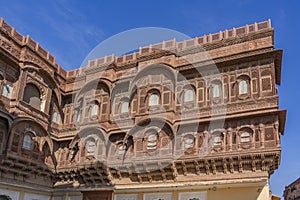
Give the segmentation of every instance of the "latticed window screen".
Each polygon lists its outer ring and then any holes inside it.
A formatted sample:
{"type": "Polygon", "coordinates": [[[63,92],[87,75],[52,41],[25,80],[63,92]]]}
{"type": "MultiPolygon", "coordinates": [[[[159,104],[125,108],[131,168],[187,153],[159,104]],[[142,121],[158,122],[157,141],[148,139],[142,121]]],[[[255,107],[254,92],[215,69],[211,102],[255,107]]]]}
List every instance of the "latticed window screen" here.
{"type": "Polygon", "coordinates": [[[274,140],[274,129],[271,127],[267,128],[265,128],[265,140],[274,140]]]}
{"type": "Polygon", "coordinates": [[[267,78],[262,78],[262,90],[264,90],[262,91],[271,90],[271,78],[269,77],[265,77],[267,78]]]}

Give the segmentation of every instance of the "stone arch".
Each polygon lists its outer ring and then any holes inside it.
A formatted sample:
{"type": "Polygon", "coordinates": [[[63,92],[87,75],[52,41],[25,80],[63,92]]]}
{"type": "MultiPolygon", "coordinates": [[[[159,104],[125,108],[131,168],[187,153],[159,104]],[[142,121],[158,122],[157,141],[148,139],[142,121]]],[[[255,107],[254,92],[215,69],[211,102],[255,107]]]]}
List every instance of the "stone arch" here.
{"type": "Polygon", "coordinates": [[[132,151],[133,141],[131,136],[125,141],[126,132],[114,132],[116,133],[111,133],[109,136],[109,141],[107,146],[109,150],[108,156],[114,157],[116,152],[118,149],[118,147],[122,145],[126,147],[125,148],[124,151],[126,152],[131,149],[132,151]]]}
{"type": "Polygon", "coordinates": [[[24,134],[24,132],[29,131],[33,134],[39,146],[38,147],[39,151],[43,151],[42,150],[43,145],[47,142],[49,146],[51,154],[52,152],[53,154],[53,143],[47,131],[42,125],[31,119],[27,118],[19,118],[15,120],[12,125],[10,131],[9,129],[10,134],[9,144],[11,144],[12,143],[13,135],[15,132],[16,131],[21,134],[24,134]]]}
{"type": "Polygon", "coordinates": [[[111,94],[112,89],[111,85],[111,82],[109,80],[102,78],[100,79],[95,79],[90,81],[85,84],[75,96],[75,98],[74,99],[76,103],[78,99],[79,99],[87,92],[89,92],[94,89],[95,90],[102,88],[106,91],[107,91],[110,96],[111,94]]]}
{"type": "Polygon", "coordinates": [[[148,137],[148,133],[149,133],[154,130],[156,132],[157,136],[156,138],[157,146],[151,150],[148,148],[151,151],[162,150],[166,150],[169,152],[166,154],[173,154],[174,152],[174,144],[175,146],[174,138],[175,136],[170,122],[166,121],[167,120],[157,118],[153,119],[148,118],[138,122],[135,127],[132,128],[126,135],[125,141],[128,137],[133,137],[134,144],[136,152],[144,152],[144,150],[147,150],[146,145],[149,138],[148,137]]]}
{"type": "Polygon", "coordinates": [[[93,140],[95,141],[95,147],[96,147],[95,151],[98,151],[96,155],[98,156],[98,152],[100,152],[99,146],[96,145],[103,145],[103,149],[100,151],[103,151],[102,155],[99,157],[107,157],[108,150],[107,147],[108,140],[106,136],[106,131],[100,127],[96,126],[93,127],[91,127],[85,128],[79,131],[79,132],[73,139],[70,144],[69,148],[73,149],[77,142],[78,144],[80,153],[83,154],[83,151],[85,151],[86,145],[88,141],[92,139],[93,140]]]}
{"type": "Polygon", "coordinates": [[[47,84],[50,89],[52,89],[58,99],[59,102],[61,102],[61,97],[59,87],[58,80],[55,80],[55,78],[53,78],[49,71],[46,70],[37,65],[33,64],[29,65],[25,65],[23,68],[23,70],[32,70],[38,73],[39,76],[43,78],[43,81],[47,84]]]}
{"type": "Polygon", "coordinates": [[[39,110],[41,110],[42,100],[43,90],[36,85],[32,83],[27,83],[24,89],[23,101],[27,103],[33,107],[39,110]]]}
{"type": "Polygon", "coordinates": [[[129,87],[130,95],[133,91],[134,87],[138,86],[137,85],[137,81],[145,76],[146,76],[154,74],[164,74],[172,83],[172,90],[175,91],[176,81],[176,73],[173,67],[168,64],[162,63],[154,63],[156,64],[151,64],[147,66],[146,65],[143,69],[139,71],[135,77],[131,82],[129,87]]]}

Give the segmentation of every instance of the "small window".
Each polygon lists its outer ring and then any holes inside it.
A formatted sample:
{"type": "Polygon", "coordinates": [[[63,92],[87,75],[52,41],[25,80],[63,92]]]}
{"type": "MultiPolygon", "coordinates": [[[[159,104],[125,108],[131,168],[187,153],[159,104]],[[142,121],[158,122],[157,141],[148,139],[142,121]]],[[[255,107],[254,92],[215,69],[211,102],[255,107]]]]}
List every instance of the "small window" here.
{"type": "Polygon", "coordinates": [[[221,96],[221,85],[219,84],[214,84],[213,87],[213,98],[217,98],[221,96]]]}
{"type": "Polygon", "coordinates": [[[128,113],[129,109],[129,102],[127,101],[123,101],[121,104],[121,113],[128,113]]]}
{"type": "Polygon", "coordinates": [[[147,149],[149,150],[156,149],[157,145],[157,134],[150,134],[148,137],[147,145],[147,149]]]}
{"type": "Polygon", "coordinates": [[[54,112],[52,118],[52,122],[57,123],[55,124],[60,124],[60,114],[56,112],[54,112]]]}
{"type": "Polygon", "coordinates": [[[96,144],[94,140],[88,140],[86,144],[87,154],[87,156],[94,156],[95,152],[96,144]]]}
{"type": "Polygon", "coordinates": [[[194,136],[192,135],[186,135],[183,140],[185,141],[183,141],[184,143],[184,149],[186,150],[190,149],[194,147],[194,136]]]}
{"type": "Polygon", "coordinates": [[[241,135],[241,141],[242,143],[249,142],[250,142],[250,133],[246,132],[243,132],[241,135]]]}
{"type": "Polygon", "coordinates": [[[98,116],[99,109],[99,105],[98,104],[94,104],[91,109],[91,116],[93,117],[94,116],[98,116]]]}
{"type": "Polygon", "coordinates": [[[6,97],[10,99],[12,95],[12,93],[13,87],[7,84],[3,84],[2,89],[2,96],[6,97]]]}
{"type": "Polygon", "coordinates": [[[29,135],[25,135],[23,141],[23,146],[22,144],[23,149],[30,150],[32,149],[32,139],[29,135]]]}
{"type": "Polygon", "coordinates": [[[41,103],[42,103],[41,99],[41,95],[40,91],[38,87],[32,84],[27,84],[24,91],[23,101],[27,103],[33,107],[39,110],[41,110],[41,103]]]}
{"type": "Polygon", "coordinates": [[[154,93],[150,95],[149,100],[149,106],[155,106],[159,105],[159,95],[155,93],[154,93]]]}
{"type": "Polygon", "coordinates": [[[240,95],[245,94],[249,93],[248,92],[248,86],[247,81],[243,80],[239,82],[239,93],[240,95]]]}
{"type": "Polygon", "coordinates": [[[192,89],[187,89],[186,91],[185,89],[184,98],[184,102],[190,102],[194,101],[195,97],[194,92],[192,89]]]}
{"type": "Polygon", "coordinates": [[[214,146],[218,146],[222,144],[222,141],[221,136],[218,135],[214,137],[214,146]]]}

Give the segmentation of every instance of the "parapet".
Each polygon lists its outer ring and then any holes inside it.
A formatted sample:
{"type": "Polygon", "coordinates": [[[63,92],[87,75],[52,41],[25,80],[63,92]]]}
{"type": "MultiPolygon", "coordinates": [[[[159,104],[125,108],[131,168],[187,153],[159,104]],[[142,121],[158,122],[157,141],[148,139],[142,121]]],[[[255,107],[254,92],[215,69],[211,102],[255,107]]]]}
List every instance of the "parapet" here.
{"type": "MultiPolygon", "coordinates": [[[[177,42],[176,39],[171,40],[139,48],[138,52],[135,52],[117,57],[114,54],[93,60],[89,60],[87,65],[83,68],[89,67],[93,67],[105,65],[112,63],[120,64],[134,61],[139,57],[153,53],[157,51],[158,49],[167,51],[176,49],[179,50],[183,50],[192,47],[196,45],[204,45],[212,43],[226,39],[234,38],[243,35],[271,28],[271,20],[265,21],[223,31],[216,33],[193,38],[193,39],[177,42]]],[[[60,65],[56,63],[56,58],[47,51],[37,42],[32,39],[29,35],[23,36],[1,18],[0,19],[0,29],[5,32],[16,42],[22,46],[26,46],[29,48],[45,60],[56,70],[58,74],[65,78],[69,78],[76,77],[80,71],[80,69],[76,69],[68,71],[64,70],[60,65]]]]}

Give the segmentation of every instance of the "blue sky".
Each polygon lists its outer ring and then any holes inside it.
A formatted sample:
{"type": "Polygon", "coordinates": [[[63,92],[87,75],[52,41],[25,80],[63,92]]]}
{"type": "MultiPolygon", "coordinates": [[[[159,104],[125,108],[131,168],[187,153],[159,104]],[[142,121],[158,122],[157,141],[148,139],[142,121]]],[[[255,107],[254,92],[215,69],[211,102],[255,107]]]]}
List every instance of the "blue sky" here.
{"type": "Polygon", "coordinates": [[[120,32],[139,27],[160,27],[172,29],[193,37],[216,32],[227,29],[266,20],[270,18],[275,29],[275,48],[284,50],[282,66],[282,84],[279,88],[280,102],[280,108],[288,110],[285,134],[282,138],[282,145],[283,149],[280,167],[271,178],[271,188],[274,193],[281,196],[285,186],[300,176],[300,161],[299,156],[300,136],[297,129],[300,115],[300,108],[298,100],[300,94],[298,90],[300,69],[298,62],[300,38],[300,26],[299,19],[300,1],[282,1],[276,0],[270,1],[234,0],[223,1],[215,0],[210,3],[210,1],[182,0],[162,1],[155,0],[147,1],[88,1],[72,1],[60,0],[38,1],[30,0],[24,1],[0,0],[0,16],[24,35],[29,35],[57,58],[57,62],[67,69],[78,68],[87,54],[100,42],[120,32]]]}

